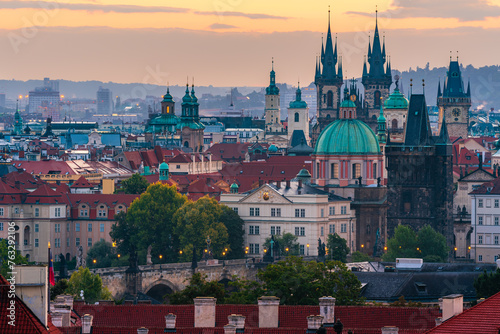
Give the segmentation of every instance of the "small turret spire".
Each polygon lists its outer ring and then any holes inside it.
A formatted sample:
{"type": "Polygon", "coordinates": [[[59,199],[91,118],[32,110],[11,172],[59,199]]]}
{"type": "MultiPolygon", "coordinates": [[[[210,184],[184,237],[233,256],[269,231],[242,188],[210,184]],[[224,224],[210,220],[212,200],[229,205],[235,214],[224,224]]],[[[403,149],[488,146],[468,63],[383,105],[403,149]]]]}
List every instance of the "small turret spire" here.
{"type": "Polygon", "coordinates": [[[469,77],[468,83],[466,95],[469,97],[471,96],[470,89],[470,79],[469,77]]]}
{"type": "Polygon", "coordinates": [[[338,77],[341,78],[343,77],[343,70],[342,61],[342,57],[340,57],[338,68],[338,77]]]}
{"type": "Polygon", "coordinates": [[[324,64],[325,53],[324,48],[324,37],[322,33],[321,42],[321,63],[324,64]]]}
{"type": "Polygon", "coordinates": [[[386,125],[386,119],[384,116],[383,109],[382,96],[380,99],[380,111],[379,116],[377,120],[377,136],[380,144],[384,144],[387,142],[386,125]]]}
{"type": "Polygon", "coordinates": [[[364,77],[368,75],[367,68],[366,60],[366,56],[365,54],[364,59],[363,72],[362,76],[364,77]]]}

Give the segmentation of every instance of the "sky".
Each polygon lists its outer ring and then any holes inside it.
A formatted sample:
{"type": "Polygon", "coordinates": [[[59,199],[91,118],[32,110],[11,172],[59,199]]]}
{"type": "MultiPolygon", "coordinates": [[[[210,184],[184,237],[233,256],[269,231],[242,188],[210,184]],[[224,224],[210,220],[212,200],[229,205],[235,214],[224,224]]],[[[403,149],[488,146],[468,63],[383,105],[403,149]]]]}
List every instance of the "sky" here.
{"type": "Polygon", "coordinates": [[[231,86],[267,86],[271,61],[274,57],[277,82],[295,85],[299,81],[307,85],[313,80],[316,57],[320,51],[322,35],[326,35],[330,7],[332,33],[336,34],[344,65],[344,75],[351,77],[360,76],[369,36],[373,36],[376,7],[380,32],[384,34],[393,69],[406,70],[410,68],[423,67],[429,62],[431,67],[448,66],[450,51],[465,65],[471,64],[475,67],[498,64],[500,28],[500,0],[361,0],[341,1],[313,0],[192,0],[188,1],[170,0],[100,0],[22,1],[0,0],[0,79],[28,80],[46,77],[79,81],[97,80],[107,82],[173,85],[194,81],[196,85],[231,86]]]}

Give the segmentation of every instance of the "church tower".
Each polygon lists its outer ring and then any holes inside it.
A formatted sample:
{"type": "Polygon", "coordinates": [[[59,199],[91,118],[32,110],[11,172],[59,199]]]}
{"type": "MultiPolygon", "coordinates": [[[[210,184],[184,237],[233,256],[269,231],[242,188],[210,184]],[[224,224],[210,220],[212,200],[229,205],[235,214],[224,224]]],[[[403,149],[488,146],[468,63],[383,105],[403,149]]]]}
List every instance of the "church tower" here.
{"type": "Polygon", "coordinates": [[[362,83],[364,87],[364,106],[366,110],[365,116],[367,122],[374,131],[377,126],[377,118],[379,114],[382,98],[385,100],[389,95],[390,87],[392,83],[390,62],[386,58],[385,37],[381,48],[378,26],[378,13],[376,10],[376,23],[373,43],[373,47],[369,42],[368,49],[368,53],[367,57],[369,68],[365,60],[363,67],[362,83]]]}
{"type": "Polygon", "coordinates": [[[330,21],[330,9],[328,12],[328,26],[326,44],[321,46],[321,55],[320,59],[316,61],[315,83],[317,91],[317,123],[313,129],[312,141],[316,142],[322,130],[329,124],[339,118],[339,108],[341,100],[341,87],[343,83],[341,58],[338,65],[337,44],[337,38],[335,41],[335,49],[333,43],[330,21]]]}
{"type": "Polygon", "coordinates": [[[191,93],[190,95],[188,83],[186,87],[185,95],[182,99],[182,112],[180,120],[176,127],[177,129],[177,133],[181,135],[182,146],[184,151],[189,152],[202,152],[203,150],[204,125],[199,122],[199,105],[197,97],[195,96],[194,85],[193,83],[191,93]]]}
{"type": "Polygon", "coordinates": [[[302,131],[308,144],[310,140],[309,133],[309,109],[307,103],[301,99],[301,90],[299,85],[296,91],[296,99],[290,102],[288,110],[288,139],[292,138],[294,131],[302,131]]]}
{"type": "Polygon", "coordinates": [[[442,128],[442,120],[446,118],[449,134],[449,136],[467,138],[469,122],[469,109],[471,106],[470,81],[468,84],[467,91],[465,91],[458,60],[454,61],[450,59],[450,63],[442,93],[440,82],[438,86],[438,90],[437,105],[439,109],[439,128],[442,128]]]}
{"type": "Polygon", "coordinates": [[[265,133],[266,137],[276,133],[283,133],[283,126],[281,122],[280,115],[280,93],[279,89],[276,85],[276,75],[274,69],[274,59],[272,62],[272,69],[270,73],[270,85],[266,88],[265,101],[265,133]]]}

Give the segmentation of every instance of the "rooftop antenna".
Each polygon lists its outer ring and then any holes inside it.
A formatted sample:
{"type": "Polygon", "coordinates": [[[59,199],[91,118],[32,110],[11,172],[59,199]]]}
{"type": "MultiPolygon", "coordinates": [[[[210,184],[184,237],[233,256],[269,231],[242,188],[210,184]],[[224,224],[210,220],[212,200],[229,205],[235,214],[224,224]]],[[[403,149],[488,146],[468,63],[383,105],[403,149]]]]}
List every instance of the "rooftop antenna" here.
{"type": "Polygon", "coordinates": [[[422,80],[423,94],[425,94],[425,81],[423,78],[422,80]]]}
{"type": "Polygon", "coordinates": [[[459,51],[457,51],[457,63],[459,59],[459,51]]]}
{"type": "Polygon", "coordinates": [[[450,49],[450,61],[452,61],[452,52],[450,49]]]}
{"type": "Polygon", "coordinates": [[[410,93],[409,91],[410,98],[412,94],[412,90],[413,82],[412,84],[413,79],[411,77],[410,82],[410,93]]]}

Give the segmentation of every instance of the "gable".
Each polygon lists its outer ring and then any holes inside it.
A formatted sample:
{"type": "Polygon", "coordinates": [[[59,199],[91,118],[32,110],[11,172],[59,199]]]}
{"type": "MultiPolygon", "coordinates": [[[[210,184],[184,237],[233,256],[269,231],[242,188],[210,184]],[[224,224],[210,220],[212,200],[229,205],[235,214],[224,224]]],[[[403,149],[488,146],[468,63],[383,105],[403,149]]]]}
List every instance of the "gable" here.
{"type": "Polygon", "coordinates": [[[292,203],[291,201],[266,184],[261,187],[245,197],[238,202],[241,203],[251,203],[272,204],[288,204],[292,203]],[[266,199],[265,195],[267,192],[268,199],[266,199]]]}
{"type": "Polygon", "coordinates": [[[463,182],[479,182],[477,181],[484,182],[490,181],[494,179],[495,179],[495,177],[482,169],[477,169],[477,170],[465,176],[458,181],[463,182]]]}

